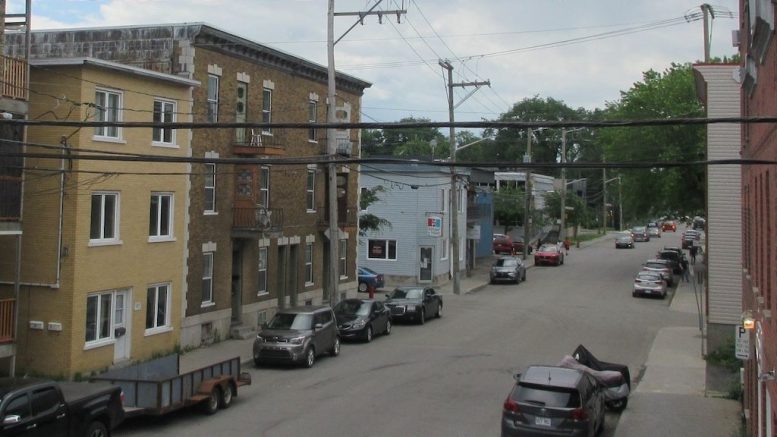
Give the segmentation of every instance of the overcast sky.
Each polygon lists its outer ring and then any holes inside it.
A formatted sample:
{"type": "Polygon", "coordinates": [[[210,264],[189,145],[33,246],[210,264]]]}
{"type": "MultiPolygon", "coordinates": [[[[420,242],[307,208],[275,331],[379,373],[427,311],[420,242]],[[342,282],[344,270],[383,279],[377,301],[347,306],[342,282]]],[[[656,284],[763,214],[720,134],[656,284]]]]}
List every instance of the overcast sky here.
{"type": "MultiPolygon", "coordinates": [[[[697,62],[703,58],[703,24],[700,14],[700,0],[383,0],[375,10],[407,9],[398,24],[395,15],[364,18],[364,25],[357,25],[335,46],[336,69],[373,83],[363,97],[363,121],[393,122],[411,116],[440,121],[448,120],[446,93],[439,58],[448,59],[454,67],[454,82],[491,81],[491,88],[483,87],[464,100],[474,88],[456,89],[456,121],[476,121],[496,118],[516,102],[535,95],[563,100],[570,107],[602,108],[642,78],[642,72],[651,69],[663,71],[673,62],[697,62]]],[[[326,66],[327,0],[32,0],[32,29],[42,29],[192,22],[201,22],[326,66]]],[[[730,32],[738,27],[738,0],[720,0],[712,6],[717,16],[711,23],[711,55],[720,57],[735,54],[730,32]]],[[[335,12],[367,11],[376,0],[336,0],[335,12]]],[[[356,21],[355,17],[335,17],[335,38],[339,37],[356,21]]],[[[16,11],[23,0],[8,0],[9,12],[16,11]]]]}

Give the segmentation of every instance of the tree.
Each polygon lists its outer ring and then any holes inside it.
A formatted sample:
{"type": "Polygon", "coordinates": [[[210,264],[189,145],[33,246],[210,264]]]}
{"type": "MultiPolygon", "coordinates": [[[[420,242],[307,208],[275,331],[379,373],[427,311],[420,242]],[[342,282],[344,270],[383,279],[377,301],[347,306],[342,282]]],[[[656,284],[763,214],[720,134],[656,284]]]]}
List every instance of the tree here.
{"type": "Polygon", "coordinates": [[[525,192],[522,188],[506,186],[508,187],[500,187],[499,191],[494,193],[494,217],[501,225],[505,226],[505,233],[513,227],[517,226],[523,223],[524,213],[524,208],[525,192]]]}
{"type": "Polygon", "coordinates": [[[387,220],[383,218],[367,212],[369,206],[380,200],[380,199],[378,194],[385,191],[384,187],[380,185],[370,189],[364,189],[361,194],[360,203],[359,226],[359,236],[365,236],[369,232],[376,232],[381,230],[386,227],[391,228],[391,223],[387,220]]]}

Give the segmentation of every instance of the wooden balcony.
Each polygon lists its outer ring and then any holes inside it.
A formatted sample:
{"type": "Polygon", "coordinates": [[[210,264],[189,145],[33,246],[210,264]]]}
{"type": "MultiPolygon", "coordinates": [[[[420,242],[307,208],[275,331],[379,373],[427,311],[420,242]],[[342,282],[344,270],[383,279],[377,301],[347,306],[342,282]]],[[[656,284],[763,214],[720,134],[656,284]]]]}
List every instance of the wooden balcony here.
{"type": "Polygon", "coordinates": [[[1,88],[3,97],[21,100],[26,100],[26,89],[28,85],[27,74],[27,64],[24,60],[20,59],[2,56],[2,83],[1,88]]]}
{"type": "Polygon", "coordinates": [[[14,331],[15,325],[15,299],[9,298],[11,299],[0,299],[0,344],[13,343],[15,339],[15,335],[14,331]]]}
{"type": "Polygon", "coordinates": [[[272,134],[262,133],[261,129],[237,129],[235,132],[235,138],[233,144],[233,154],[240,156],[282,156],[286,154],[286,131],[281,129],[273,129],[272,134]]]}
{"type": "Polygon", "coordinates": [[[233,207],[233,236],[250,238],[252,237],[259,238],[265,235],[282,233],[283,225],[283,210],[279,208],[266,208],[265,207],[233,207]]]}

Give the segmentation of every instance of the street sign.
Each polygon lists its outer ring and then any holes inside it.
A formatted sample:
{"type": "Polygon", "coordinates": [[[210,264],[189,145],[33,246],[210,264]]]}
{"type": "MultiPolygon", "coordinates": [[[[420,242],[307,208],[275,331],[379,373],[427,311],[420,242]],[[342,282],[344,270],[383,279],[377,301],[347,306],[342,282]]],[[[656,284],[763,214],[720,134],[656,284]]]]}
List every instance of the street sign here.
{"type": "Polygon", "coordinates": [[[735,328],[735,336],[736,340],[735,355],[738,359],[746,360],[750,359],[750,336],[749,331],[740,325],[736,325],[735,328]]]}

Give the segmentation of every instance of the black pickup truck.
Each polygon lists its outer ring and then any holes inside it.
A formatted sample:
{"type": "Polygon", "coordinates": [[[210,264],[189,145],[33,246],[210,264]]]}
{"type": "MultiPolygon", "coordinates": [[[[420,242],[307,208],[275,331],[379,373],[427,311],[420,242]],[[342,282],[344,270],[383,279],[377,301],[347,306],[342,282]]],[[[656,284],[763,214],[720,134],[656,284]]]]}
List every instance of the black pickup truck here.
{"type": "Polygon", "coordinates": [[[5,377],[0,379],[0,436],[106,437],[111,436],[111,431],[123,421],[122,395],[120,387],[104,383],[55,382],[50,380],[35,378],[13,378],[5,377]]]}

